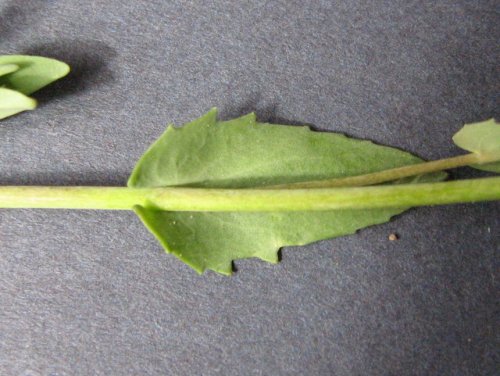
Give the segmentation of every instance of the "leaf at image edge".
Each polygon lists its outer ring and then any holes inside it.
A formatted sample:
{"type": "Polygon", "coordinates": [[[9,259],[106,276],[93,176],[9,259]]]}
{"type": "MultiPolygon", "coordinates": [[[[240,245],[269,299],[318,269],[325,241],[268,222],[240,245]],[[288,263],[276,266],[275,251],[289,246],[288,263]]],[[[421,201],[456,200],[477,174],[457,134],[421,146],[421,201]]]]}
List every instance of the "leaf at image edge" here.
{"type": "Polygon", "coordinates": [[[37,103],[34,99],[27,96],[17,91],[4,88],[0,88],[0,120],[10,116],[14,115],[18,113],[36,108],[37,103]]]}
{"type": "MultiPolygon", "coordinates": [[[[500,123],[497,123],[493,118],[482,122],[467,124],[453,136],[453,142],[462,149],[479,154],[486,153],[500,153],[500,123]]],[[[477,165],[472,165],[470,166],[484,171],[499,172],[500,174],[500,162],[477,165]]]]}
{"type": "Polygon", "coordinates": [[[38,90],[67,75],[71,68],[65,63],[55,59],[37,56],[21,55],[0,55],[0,65],[11,64],[16,65],[20,68],[11,73],[0,76],[0,87],[3,87],[18,91],[26,95],[29,95],[38,90]]]}

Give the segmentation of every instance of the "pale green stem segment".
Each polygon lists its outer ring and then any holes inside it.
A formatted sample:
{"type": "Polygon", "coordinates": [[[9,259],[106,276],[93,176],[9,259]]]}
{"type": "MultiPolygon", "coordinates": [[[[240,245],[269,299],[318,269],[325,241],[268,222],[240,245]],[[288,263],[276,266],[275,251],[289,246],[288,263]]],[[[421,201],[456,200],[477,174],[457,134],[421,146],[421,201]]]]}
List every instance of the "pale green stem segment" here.
{"type": "Polygon", "coordinates": [[[427,162],[396,168],[373,173],[349,177],[313,181],[301,182],[288,184],[276,185],[265,187],[267,189],[291,189],[322,188],[348,187],[372,185],[395,180],[407,177],[440,171],[469,165],[490,163],[500,160],[500,155],[497,153],[485,154],[471,153],[464,155],[435,161],[427,162]]]}
{"type": "Polygon", "coordinates": [[[0,208],[43,208],[78,209],[130,210],[137,205],[169,211],[300,211],[346,209],[360,209],[423,206],[496,200],[500,200],[500,177],[495,177],[447,182],[366,187],[340,188],[297,189],[289,190],[243,189],[163,188],[90,187],[50,187],[8,186],[0,187],[0,208]]]}

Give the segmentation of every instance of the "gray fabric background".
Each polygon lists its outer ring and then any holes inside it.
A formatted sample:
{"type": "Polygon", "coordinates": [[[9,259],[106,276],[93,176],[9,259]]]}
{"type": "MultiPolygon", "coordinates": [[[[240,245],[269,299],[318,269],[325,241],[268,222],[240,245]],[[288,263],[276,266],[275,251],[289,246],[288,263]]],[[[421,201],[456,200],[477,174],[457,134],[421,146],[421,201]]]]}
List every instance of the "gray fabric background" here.
{"type": "MultiPolygon", "coordinates": [[[[360,231],[357,235],[282,250],[282,261],[277,267],[255,260],[237,262],[238,271],[231,279],[210,273],[200,276],[164,252],[132,213],[32,210],[0,210],[0,375],[493,375],[499,364],[498,300],[499,202],[414,209],[385,224],[360,231]],[[399,233],[400,241],[388,242],[391,232],[399,233]]],[[[137,159],[170,121],[180,125],[218,105],[223,120],[255,110],[262,121],[313,125],[316,129],[337,131],[411,151],[429,160],[460,154],[449,139],[465,123],[498,116],[499,7],[497,1],[134,1],[4,1],[0,2],[0,53],[26,53],[57,57],[69,63],[74,70],[67,79],[38,93],[39,109],[0,122],[0,184],[87,185],[123,185],[137,159]]],[[[466,168],[452,173],[455,179],[486,175],[466,168]]]]}

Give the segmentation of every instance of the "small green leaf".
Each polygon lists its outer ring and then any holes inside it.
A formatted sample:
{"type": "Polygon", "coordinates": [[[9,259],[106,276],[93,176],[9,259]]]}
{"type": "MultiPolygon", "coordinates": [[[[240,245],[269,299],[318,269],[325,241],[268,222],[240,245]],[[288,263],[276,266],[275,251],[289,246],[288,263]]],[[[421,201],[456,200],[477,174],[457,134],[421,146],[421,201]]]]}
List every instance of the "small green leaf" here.
{"type": "Polygon", "coordinates": [[[20,112],[28,110],[33,110],[35,107],[36,109],[37,101],[17,91],[4,88],[0,88],[0,119],[2,119],[20,112]]]}
{"type": "Polygon", "coordinates": [[[43,57],[20,55],[4,55],[0,57],[0,68],[6,65],[19,67],[8,74],[0,74],[0,87],[3,87],[18,91],[24,94],[28,95],[63,77],[68,74],[70,69],[68,65],[57,60],[43,57]]]}
{"type": "Polygon", "coordinates": [[[0,65],[0,76],[1,76],[17,71],[19,68],[20,67],[16,64],[4,64],[0,65]]]}
{"type": "MultiPolygon", "coordinates": [[[[419,158],[397,149],[376,145],[368,141],[355,140],[340,134],[312,131],[307,127],[289,126],[257,123],[253,113],[230,121],[216,121],[217,111],[213,109],[205,115],[181,128],[168,127],[166,131],[149,149],[138,162],[128,182],[128,187],[154,187],[177,186],[216,188],[245,188],[358,175],[421,162],[419,158]]],[[[224,274],[231,274],[233,260],[254,257],[270,262],[278,262],[277,252],[282,246],[301,245],[328,238],[354,233],[357,229],[387,221],[405,209],[348,210],[305,212],[262,212],[257,213],[231,212],[171,212],[159,210],[152,204],[135,207],[135,211],[146,226],[158,239],[168,253],[172,253],[200,273],[208,269],[224,274]]],[[[443,180],[446,174],[433,174],[412,179],[419,182],[443,180]]]]}
{"type": "MultiPolygon", "coordinates": [[[[490,119],[485,121],[471,124],[467,124],[458,132],[452,137],[455,144],[463,149],[482,155],[490,154],[493,155],[500,155],[500,124],[493,119],[490,119]]],[[[493,163],[473,165],[471,167],[487,171],[500,172],[500,162],[495,162],[493,163]]]]}

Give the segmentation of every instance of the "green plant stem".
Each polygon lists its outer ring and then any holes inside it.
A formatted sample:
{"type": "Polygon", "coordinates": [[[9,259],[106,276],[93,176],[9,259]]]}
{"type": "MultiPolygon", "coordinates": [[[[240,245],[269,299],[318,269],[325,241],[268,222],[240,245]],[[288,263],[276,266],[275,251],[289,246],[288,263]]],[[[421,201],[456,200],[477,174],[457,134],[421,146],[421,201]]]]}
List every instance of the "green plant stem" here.
{"type": "Polygon", "coordinates": [[[372,185],[417,175],[441,171],[454,168],[475,164],[481,164],[493,162],[500,160],[500,155],[496,154],[485,154],[471,153],[465,155],[433,161],[416,164],[362,175],[348,177],[295,183],[269,186],[265,189],[291,189],[324,188],[348,187],[372,185]]]}
{"type": "Polygon", "coordinates": [[[78,209],[130,210],[137,205],[171,211],[293,211],[347,209],[360,209],[421,206],[496,200],[500,200],[500,177],[493,177],[449,182],[368,187],[277,190],[259,189],[212,189],[190,188],[137,188],[115,187],[46,187],[8,186],[0,187],[0,208],[43,208],[78,209]]]}

